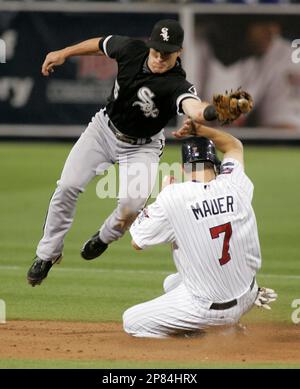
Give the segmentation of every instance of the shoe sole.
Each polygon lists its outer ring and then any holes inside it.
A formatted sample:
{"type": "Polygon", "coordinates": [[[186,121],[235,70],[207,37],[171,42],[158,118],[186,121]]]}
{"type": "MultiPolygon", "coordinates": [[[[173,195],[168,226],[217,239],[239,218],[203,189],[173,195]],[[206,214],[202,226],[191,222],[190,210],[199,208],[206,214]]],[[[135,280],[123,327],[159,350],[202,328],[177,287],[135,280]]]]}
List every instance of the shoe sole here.
{"type": "Polygon", "coordinates": [[[37,286],[35,285],[40,285],[42,282],[46,277],[42,278],[44,279],[35,280],[37,279],[27,278],[28,283],[33,287],[37,286]]]}
{"type": "MultiPolygon", "coordinates": [[[[28,284],[29,284],[33,287],[37,285],[39,285],[47,278],[48,273],[47,272],[47,275],[44,277],[40,279],[36,279],[28,277],[27,278],[28,284]]],[[[60,264],[63,258],[63,256],[62,254],[54,260],[52,261],[52,265],[56,264],[60,264]]],[[[47,271],[49,272],[51,268],[47,271]]]]}

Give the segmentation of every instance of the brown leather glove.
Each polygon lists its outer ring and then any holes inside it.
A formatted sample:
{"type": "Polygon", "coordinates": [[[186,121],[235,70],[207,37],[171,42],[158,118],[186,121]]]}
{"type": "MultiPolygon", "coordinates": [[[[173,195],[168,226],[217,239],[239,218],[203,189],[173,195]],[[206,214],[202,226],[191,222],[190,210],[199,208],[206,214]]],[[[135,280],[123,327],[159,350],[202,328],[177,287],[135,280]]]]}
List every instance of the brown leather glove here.
{"type": "Polygon", "coordinates": [[[222,125],[229,124],[238,119],[241,114],[247,113],[251,111],[253,107],[253,100],[251,95],[245,91],[241,90],[239,87],[236,91],[232,91],[230,92],[226,91],[225,94],[215,94],[213,97],[213,104],[216,110],[217,114],[217,119],[222,125]]]}

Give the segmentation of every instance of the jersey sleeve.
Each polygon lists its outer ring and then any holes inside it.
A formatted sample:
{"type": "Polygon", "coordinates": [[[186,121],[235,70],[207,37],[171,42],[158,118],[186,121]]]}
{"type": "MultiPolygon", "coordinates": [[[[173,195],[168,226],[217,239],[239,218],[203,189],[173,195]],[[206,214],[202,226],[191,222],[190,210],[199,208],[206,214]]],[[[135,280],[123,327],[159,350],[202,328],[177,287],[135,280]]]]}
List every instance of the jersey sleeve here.
{"type": "Polygon", "coordinates": [[[130,42],[130,38],[128,37],[116,35],[109,35],[109,36],[101,38],[99,42],[99,47],[102,52],[107,56],[114,59],[118,60],[124,51],[124,50],[129,42],[130,42]]]}
{"type": "Polygon", "coordinates": [[[222,162],[219,175],[217,179],[226,180],[230,181],[234,185],[240,188],[241,191],[245,193],[249,200],[252,201],[254,187],[253,184],[249,178],[245,173],[242,164],[238,161],[232,158],[225,158],[222,162]]]}
{"type": "Polygon", "coordinates": [[[185,99],[190,98],[192,98],[201,101],[199,97],[197,95],[196,89],[194,85],[185,80],[184,81],[180,86],[176,89],[173,95],[173,103],[176,107],[177,114],[179,115],[183,115],[184,113],[182,109],[182,103],[185,99]]]}
{"type": "Polygon", "coordinates": [[[171,242],[175,240],[175,237],[173,229],[166,216],[163,208],[160,203],[159,198],[156,201],[142,211],[140,213],[130,229],[130,233],[134,242],[142,249],[158,244],[171,242]]]}

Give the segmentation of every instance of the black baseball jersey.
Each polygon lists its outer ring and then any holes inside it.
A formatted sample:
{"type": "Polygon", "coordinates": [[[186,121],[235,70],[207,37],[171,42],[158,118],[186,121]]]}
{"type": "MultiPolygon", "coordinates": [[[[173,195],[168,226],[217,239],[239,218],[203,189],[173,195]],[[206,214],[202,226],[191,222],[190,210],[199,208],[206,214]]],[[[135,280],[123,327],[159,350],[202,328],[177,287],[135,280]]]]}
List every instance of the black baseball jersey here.
{"type": "Polygon", "coordinates": [[[176,113],[181,114],[181,103],[186,98],[192,98],[199,99],[196,94],[194,86],[186,80],[186,75],[181,66],[179,58],[175,67],[162,74],[152,73],[147,65],[147,61],[149,49],[143,41],[121,36],[109,36],[100,39],[99,46],[100,50],[107,56],[116,60],[118,64],[118,71],[117,78],[107,104],[106,109],[111,121],[122,133],[139,138],[143,138],[152,136],[160,131],[176,113]]]}

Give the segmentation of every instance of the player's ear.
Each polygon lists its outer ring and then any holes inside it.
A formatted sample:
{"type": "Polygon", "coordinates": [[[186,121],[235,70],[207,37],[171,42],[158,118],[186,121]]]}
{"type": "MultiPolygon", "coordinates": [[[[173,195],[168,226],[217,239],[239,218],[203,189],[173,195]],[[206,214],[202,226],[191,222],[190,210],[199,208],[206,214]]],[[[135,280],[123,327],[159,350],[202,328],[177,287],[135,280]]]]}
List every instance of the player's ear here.
{"type": "Polygon", "coordinates": [[[179,57],[180,57],[183,51],[182,47],[181,49],[177,51],[178,58],[179,57]]]}

